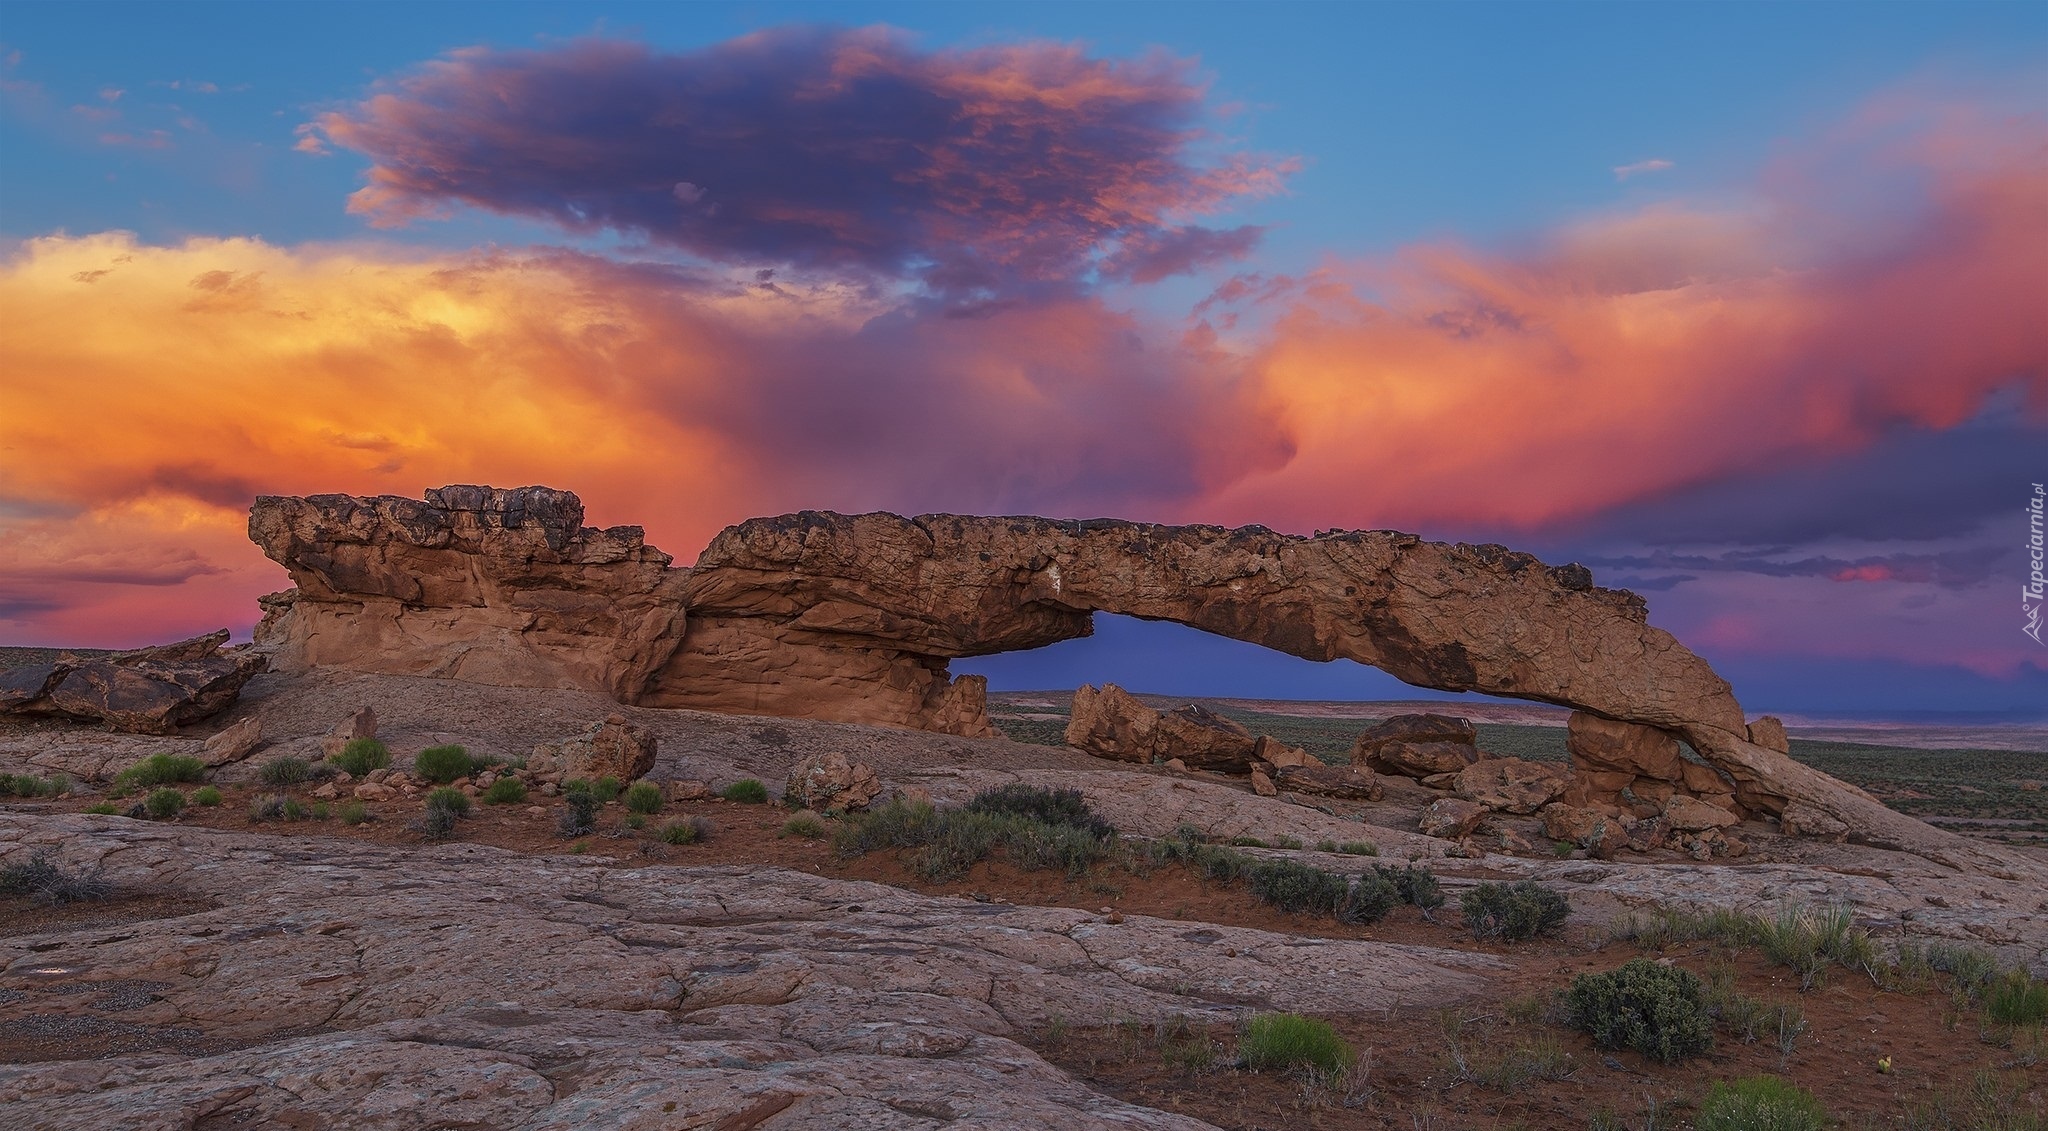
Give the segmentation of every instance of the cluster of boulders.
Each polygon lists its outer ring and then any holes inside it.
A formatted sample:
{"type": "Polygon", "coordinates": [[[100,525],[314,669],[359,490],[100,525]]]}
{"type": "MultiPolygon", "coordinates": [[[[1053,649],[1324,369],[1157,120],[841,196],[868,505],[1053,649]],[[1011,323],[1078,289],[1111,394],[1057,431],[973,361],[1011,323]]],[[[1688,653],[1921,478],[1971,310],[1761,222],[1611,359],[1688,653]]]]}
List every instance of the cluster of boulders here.
{"type": "Polygon", "coordinates": [[[1710,767],[1685,759],[1674,735],[1655,729],[1574,713],[1567,732],[1569,766],[1494,755],[1478,749],[1476,728],[1467,719],[1427,713],[1395,716],[1365,731],[1354,744],[1353,761],[1381,774],[1402,777],[1447,794],[1427,804],[1417,824],[1425,835],[1463,841],[1483,833],[1489,843],[1511,851],[1534,847],[1501,817],[1536,817],[1546,836],[1605,859],[1622,850],[1645,851],[1671,847],[1700,859],[1742,855],[1747,847],[1727,831],[1745,816],[1731,782],[1710,767]]]}
{"type": "Polygon", "coordinates": [[[67,658],[0,671],[0,715],[49,716],[105,725],[118,732],[164,735],[217,714],[233,703],[248,680],[265,668],[265,658],[250,648],[226,649],[229,631],[222,630],[176,643],[91,658],[67,658]]]}
{"type": "Polygon", "coordinates": [[[1198,704],[1187,704],[1167,712],[1156,711],[1113,683],[1098,689],[1084,684],[1074,695],[1065,741],[1070,746],[1105,759],[1160,765],[1177,772],[1196,770],[1247,776],[1256,793],[1275,797],[1280,790],[1358,800],[1378,800],[1383,789],[1364,765],[1331,766],[1270,736],[1256,736],[1239,723],[1198,704]]]}

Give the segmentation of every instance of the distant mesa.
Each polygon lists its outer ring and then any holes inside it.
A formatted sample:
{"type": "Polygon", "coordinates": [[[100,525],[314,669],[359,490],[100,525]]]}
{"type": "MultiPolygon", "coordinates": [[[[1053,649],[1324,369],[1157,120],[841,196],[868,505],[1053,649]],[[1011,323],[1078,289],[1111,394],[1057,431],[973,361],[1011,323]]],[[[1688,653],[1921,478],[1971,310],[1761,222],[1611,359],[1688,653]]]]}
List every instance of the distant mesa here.
{"type": "MultiPolygon", "coordinates": [[[[622,703],[899,726],[969,736],[992,736],[981,677],[950,677],[950,659],[1027,649],[1090,634],[1095,611],[1172,621],[1317,661],[1346,659],[1375,666],[1413,685],[1571,706],[1575,772],[1563,801],[1606,809],[1634,796],[1668,812],[1670,796],[1701,800],[1727,814],[1795,812],[1804,826],[1965,866],[1984,866],[1970,842],[1888,809],[1868,795],[1789,759],[1774,719],[1748,724],[1726,681],[1665,631],[1649,626],[1640,596],[1597,587],[1581,565],[1553,566],[1498,545],[1442,544],[1394,531],[1332,531],[1305,538],[1255,527],[1167,526],[1105,520],[806,512],[746,521],[719,533],[692,568],[677,568],[634,527],[586,528],[577,495],[543,487],[447,486],[418,499],[333,495],[258,498],[249,517],[252,541],[290,572],[296,588],[264,597],[256,647],[282,672],[322,667],[600,692],[622,703]],[[1671,760],[1680,740],[1701,760],[1671,760]]],[[[1463,771],[1424,740],[1469,747],[1470,734],[1411,734],[1366,751],[1375,769],[1463,771]]],[[[1192,717],[1173,724],[1222,762],[1282,768],[1241,748],[1249,737],[1192,717]]],[[[1494,785],[1548,794],[1552,787],[1534,780],[1494,785]]]]}

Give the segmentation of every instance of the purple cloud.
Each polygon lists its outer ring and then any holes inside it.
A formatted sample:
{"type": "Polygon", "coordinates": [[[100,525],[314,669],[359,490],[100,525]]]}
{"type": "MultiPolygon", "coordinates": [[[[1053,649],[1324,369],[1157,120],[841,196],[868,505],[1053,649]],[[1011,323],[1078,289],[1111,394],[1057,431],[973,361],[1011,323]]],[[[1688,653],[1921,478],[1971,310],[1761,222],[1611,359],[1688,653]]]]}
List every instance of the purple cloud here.
{"type": "Polygon", "coordinates": [[[791,28],[758,33],[690,53],[659,53],[639,44],[593,39],[539,52],[464,49],[392,82],[361,104],[319,118],[320,137],[370,156],[369,185],[351,197],[351,210],[392,225],[461,205],[540,218],[577,232],[616,230],[724,262],[768,262],[930,281],[953,292],[1080,279],[1102,256],[1121,257],[1123,274],[1151,279],[1250,249],[1257,228],[1219,232],[1186,226],[1188,217],[1216,211],[1234,199],[1276,191],[1290,166],[1233,153],[1205,161],[1204,91],[1188,62],[1159,54],[1128,62],[1091,59],[1074,47],[1046,42],[923,53],[892,31],[791,28]]]}

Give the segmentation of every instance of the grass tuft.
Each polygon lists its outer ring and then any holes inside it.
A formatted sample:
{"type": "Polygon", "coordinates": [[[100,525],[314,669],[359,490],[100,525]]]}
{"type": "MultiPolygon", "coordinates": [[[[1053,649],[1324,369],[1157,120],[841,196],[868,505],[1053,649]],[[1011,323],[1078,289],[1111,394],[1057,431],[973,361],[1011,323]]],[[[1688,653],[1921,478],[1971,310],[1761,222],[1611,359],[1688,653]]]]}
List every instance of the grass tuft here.
{"type": "Polygon", "coordinates": [[[1354,1062],[1353,1050],[1328,1022],[1294,1013],[1260,1013],[1247,1018],[1239,1039],[1239,1054],[1246,1066],[1253,1069],[1305,1070],[1329,1078],[1335,1078],[1350,1068],[1354,1062]]]}
{"type": "Polygon", "coordinates": [[[388,747],[382,741],[372,738],[362,738],[349,741],[340,752],[329,760],[332,765],[356,778],[360,778],[377,769],[390,767],[392,759],[388,747]]]}
{"type": "Polygon", "coordinates": [[[177,783],[202,781],[205,770],[204,764],[195,757],[159,753],[146,758],[118,774],[112,783],[117,790],[130,791],[140,788],[153,788],[177,783]]]}
{"type": "Polygon", "coordinates": [[[1822,1131],[1829,1123],[1825,1110],[1811,1093],[1776,1076],[1760,1075],[1715,1083],[1700,1106],[1693,1122],[1696,1131],[1822,1131]]]}
{"type": "Polygon", "coordinates": [[[488,804],[515,804],[525,801],[527,797],[527,788],[518,777],[506,776],[497,779],[486,790],[483,795],[484,802],[488,804]]]}
{"type": "Polygon", "coordinates": [[[662,806],[661,788],[652,783],[643,781],[635,783],[626,790],[624,799],[627,809],[634,814],[649,815],[658,813],[662,806]]]}
{"type": "Polygon", "coordinates": [[[719,796],[728,801],[749,804],[764,804],[769,800],[766,786],[757,779],[742,779],[731,784],[721,791],[719,796]]]}
{"type": "Polygon", "coordinates": [[[416,756],[413,771],[425,780],[445,785],[474,772],[477,764],[462,745],[446,744],[425,748],[416,756]]]}

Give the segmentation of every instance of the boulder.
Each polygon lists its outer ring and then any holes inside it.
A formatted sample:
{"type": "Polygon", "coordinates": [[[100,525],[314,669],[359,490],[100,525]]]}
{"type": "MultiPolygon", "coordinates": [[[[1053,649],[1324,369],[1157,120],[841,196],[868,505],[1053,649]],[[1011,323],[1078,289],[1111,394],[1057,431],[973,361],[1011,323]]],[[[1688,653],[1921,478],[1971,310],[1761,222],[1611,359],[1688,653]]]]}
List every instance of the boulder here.
{"type": "Polygon", "coordinates": [[[1567,747],[1574,770],[1596,772],[1627,772],[1641,778],[1672,782],[1684,780],[1683,762],[1677,737],[1663,729],[1605,718],[1575,711],[1568,720],[1567,747]]]}
{"type": "Polygon", "coordinates": [[[1114,760],[1148,764],[1156,760],[1178,760],[1188,767],[1230,773],[1246,773],[1252,768],[1257,741],[1241,724],[1194,703],[1161,714],[1113,684],[1105,684],[1100,691],[1086,685],[1076,691],[1065,737],[1068,744],[1096,756],[1114,760]]]}
{"type": "Polygon", "coordinates": [[[1354,752],[1354,764],[1362,764],[1375,772],[1419,779],[1445,774],[1456,775],[1478,760],[1478,751],[1471,745],[1445,741],[1410,742],[1390,741],[1375,747],[1361,758],[1354,752]]]}
{"type": "Polygon", "coordinates": [[[1290,746],[1270,736],[1258,736],[1252,755],[1254,760],[1265,763],[1276,770],[1287,767],[1312,767],[1323,766],[1322,762],[1304,750],[1290,746]]]}
{"type": "Polygon", "coordinates": [[[1476,727],[1468,719],[1431,713],[1412,713],[1392,716],[1362,733],[1354,743],[1354,758],[1369,753],[1390,742],[1413,743],[1443,742],[1471,746],[1476,744],[1476,727]]]}
{"type": "Polygon", "coordinates": [[[1826,813],[1811,806],[1799,803],[1787,804],[1779,816],[1780,830],[1786,836],[1810,838],[1833,842],[1840,842],[1846,839],[1849,831],[1846,824],[1826,813]]]}
{"type": "Polygon", "coordinates": [[[1272,779],[1261,770],[1253,767],[1250,771],[1250,781],[1254,792],[1258,795],[1264,797],[1277,797],[1278,791],[1272,779]]]}
{"type": "Polygon", "coordinates": [[[1765,715],[1747,725],[1748,740],[1755,745],[1784,754],[1790,754],[1789,737],[1782,721],[1778,717],[1765,715]]]}
{"type": "Polygon", "coordinates": [[[1674,795],[1664,805],[1663,816],[1673,830],[1690,833],[1727,828],[1739,823],[1738,818],[1723,808],[1683,795],[1674,795]]]}
{"type": "Polygon", "coordinates": [[[1428,805],[1419,816],[1418,829],[1425,835],[1446,839],[1462,839],[1471,833],[1488,812],[1484,807],[1472,802],[1454,798],[1441,798],[1428,805]]]}
{"type": "Polygon", "coordinates": [[[322,739],[321,748],[324,757],[331,759],[339,755],[351,741],[376,738],[378,721],[374,709],[368,706],[363,706],[341,721],[322,739]]]}
{"type": "Polygon", "coordinates": [[[264,657],[248,649],[224,649],[230,633],[224,629],[189,640],[88,659],[66,658],[0,672],[0,715],[56,716],[105,726],[126,733],[165,735],[220,713],[233,703],[248,680],[265,668],[264,657]]]}
{"type": "Polygon", "coordinates": [[[1373,772],[1362,767],[1345,765],[1285,765],[1277,769],[1273,780],[1280,789],[1306,794],[1350,800],[1378,801],[1384,796],[1384,788],[1373,772]]]}
{"type": "Polygon", "coordinates": [[[575,735],[557,742],[537,745],[528,761],[528,768],[538,776],[594,780],[609,776],[623,783],[634,781],[653,770],[658,742],[652,731],[627,722],[623,716],[615,714],[575,735]]]}
{"type": "Polygon", "coordinates": [[[688,780],[673,780],[664,784],[663,791],[665,799],[670,802],[683,802],[708,800],[715,793],[707,781],[690,779],[688,780]]]}
{"type": "Polygon", "coordinates": [[[882,784],[874,770],[864,763],[852,762],[837,751],[807,757],[792,768],[786,780],[784,801],[821,813],[829,810],[854,811],[868,807],[882,792],[882,784]]]}
{"type": "Polygon", "coordinates": [[[206,766],[213,767],[241,760],[251,754],[262,741],[260,720],[253,716],[241,720],[224,730],[210,737],[204,742],[199,757],[206,766]]]}
{"type": "Polygon", "coordinates": [[[1629,846],[1629,838],[1620,816],[1592,809],[1552,802],[1541,809],[1544,832],[1555,840],[1566,841],[1600,859],[1610,859],[1619,851],[1629,846]]]}
{"type": "Polygon", "coordinates": [[[1519,815],[1534,814],[1564,794],[1570,782],[1568,774],[1560,767],[1513,758],[1486,758],[1468,766],[1458,774],[1455,790],[1457,797],[1477,803],[1490,810],[1519,815]]]}

